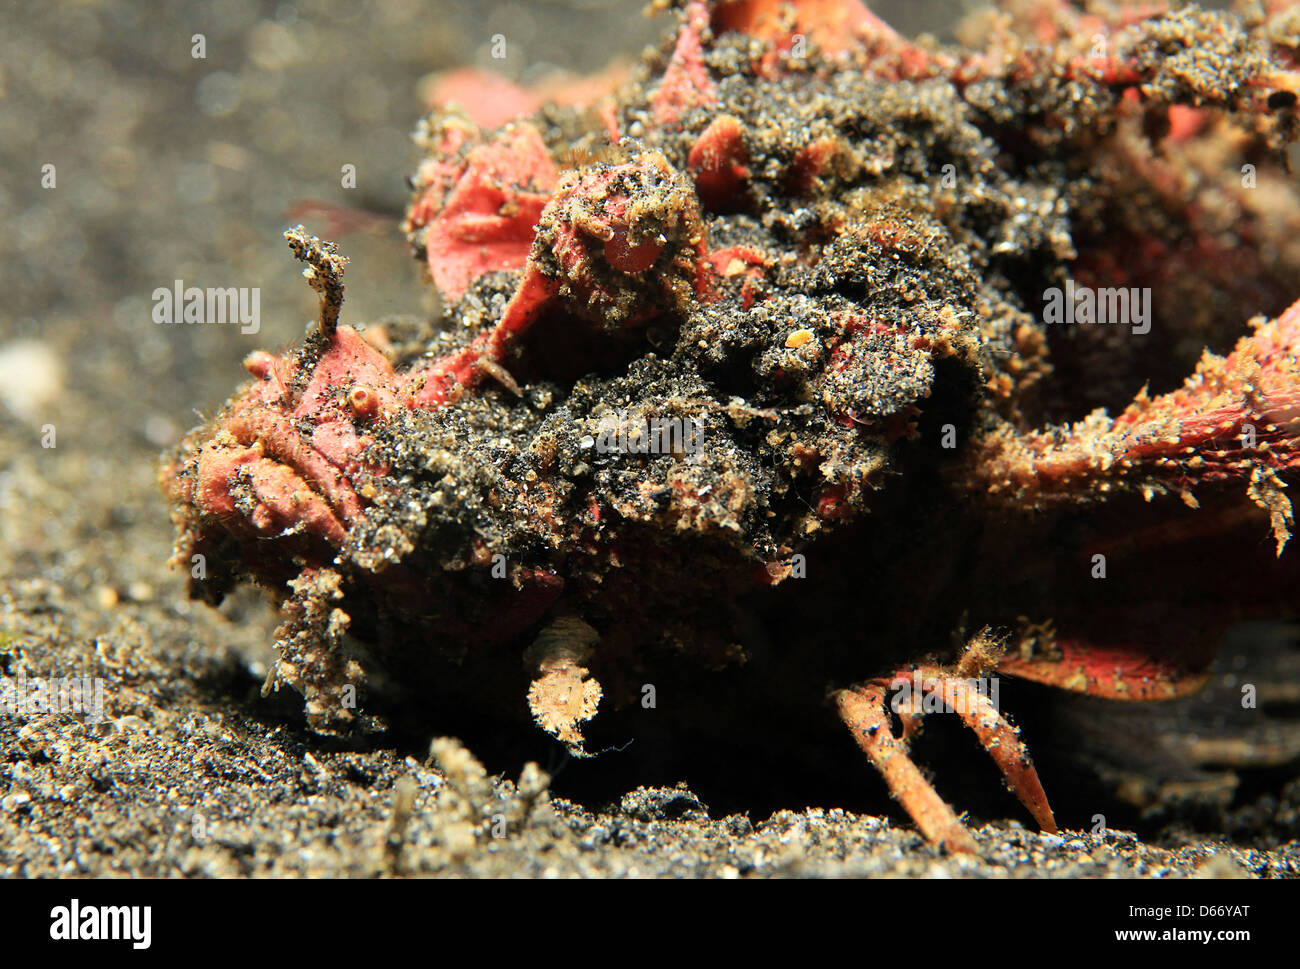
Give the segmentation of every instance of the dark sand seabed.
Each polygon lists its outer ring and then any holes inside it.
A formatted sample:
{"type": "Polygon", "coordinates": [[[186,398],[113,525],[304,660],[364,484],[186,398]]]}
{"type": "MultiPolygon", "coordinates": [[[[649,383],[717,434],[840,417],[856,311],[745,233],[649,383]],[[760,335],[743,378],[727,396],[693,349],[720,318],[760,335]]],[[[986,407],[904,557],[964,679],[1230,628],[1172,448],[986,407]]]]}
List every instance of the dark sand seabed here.
{"type": "MultiPolygon", "coordinates": [[[[93,675],[107,680],[106,721],[87,725],[75,716],[0,717],[0,871],[7,875],[540,875],[1293,876],[1300,873],[1300,652],[1285,630],[1257,626],[1234,631],[1208,694],[1152,711],[1022,692],[1021,720],[1066,832],[1038,835],[984,764],[939,776],[939,790],[971,814],[980,857],[947,858],[924,844],[868,769],[803,790],[777,760],[733,791],[728,778],[692,772],[688,788],[635,788],[613,753],[578,765],[561,763],[543,735],[520,737],[517,753],[482,766],[455,742],[406,737],[342,743],[308,733],[295,698],[260,699],[276,615],[257,594],[244,589],[217,610],[185,599],[183,577],[167,568],[173,534],[155,480],[158,453],[230,394],[248,352],[298,338],[315,306],[279,234],[300,217],[321,234],[333,231],[324,218],[288,212],[310,198],[386,213],[339,240],[351,259],[345,319],[366,320],[431,309],[396,228],[415,155],[406,135],[419,114],[418,80],[429,71],[488,59],[489,37],[503,31],[512,41],[503,69],[525,80],[555,65],[596,71],[613,51],[634,55],[663,28],[638,16],[639,4],[352,2],[109,3],[9,3],[0,22],[0,470],[0,674],[93,675]],[[149,294],[179,278],[188,285],[261,287],[261,331],[154,326],[149,294]],[[1243,683],[1260,682],[1261,710],[1234,717],[1232,698],[1243,683]],[[357,189],[339,189],[342,165],[357,166],[357,189]],[[206,35],[207,59],[191,58],[193,34],[206,35]],[[549,794],[530,759],[557,773],[549,794]],[[45,164],[55,165],[56,187],[39,187],[45,164]],[[1105,833],[1087,834],[1097,813],[1109,818],[1105,833]]],[[[940,4],[908,4],[897,25],[910,31],[948,22],[940,4]]]]}

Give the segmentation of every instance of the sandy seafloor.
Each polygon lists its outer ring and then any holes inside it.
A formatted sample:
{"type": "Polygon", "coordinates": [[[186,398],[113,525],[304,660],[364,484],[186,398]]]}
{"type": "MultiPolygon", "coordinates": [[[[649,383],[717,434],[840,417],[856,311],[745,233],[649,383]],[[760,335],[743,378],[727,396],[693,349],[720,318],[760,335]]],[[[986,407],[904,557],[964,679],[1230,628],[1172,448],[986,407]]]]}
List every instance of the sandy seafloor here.
{"type": "MultiPolygon", "coordinates": [[[[12,876],[374,875],[378,874],[788,876],[1295,876],[1300,870],[1300,789],[1297,733],[1300,653],[1283,629],[1237,631],[1210,696],[1221,698],[1252,677],[1268,684],[1258,716],[1231,719],[1202,698],[1152,716],[1126,710],[1088,767],[1089,793],[1125,822],[1099,833],[1036,834],[1008,797],[971,817],[981,855],[952,859],[925,845],[863,764],[841,800],[802,801],[709,811],[711,777],[690,778],[691,789],[643,788],[575,803],[560,772],[550,794],[513,780],[544,745],[531,736],[516,761],[490,765],[509,779],[482,779],[476,760],[447,745],[442,773],[427,760],[428,743],[332,742],[305,731],[297,703],[259,699],[276,615],[259,595],[245,589],[217,610],[185,599],[182,577],[167,568],[173,534],[155,483],[157,456],[243,379],[240,361],[252,349],[282,345],[301,335],[316,303],[279,237],[295,204],[314,199],[381,212],[341,240],[349,257],[347,320],[432,310],[396,228],[415,154],[407,135],[420,113],[419,82],[431,72],[466,63],[497,67],[525,81],[557,66],[593,72],[619,52],[633,57],[665,27],[640,17],[638,2],[223,1],[205,4],[108,2],[9,2],[0,16],[0,658],[0,672],[105,677],[108,720],[89,726],[73,716],[0,717],[0,873],[12,876]],[[262,331],[154,326],[149,294],[178,278],[191,285],[260,287],[262,331]],[[1161,745],[1182,767],[1151,773],[1141,756],[1123,756],[1125,735],[1146,753],[1161,745]],[[508,36],[507,60],[490,61],[490,37],[508,36]],[[357,189],[340,189],[342,165],[356,165],[357,189]],[[206,36],[206,59],[190,56],[196,33],[206,36]],[[43,165],[55,165],[55,187],[41,188],[43,165]],[[48,424],[55,428],[55,447],[41,447],[48,424]]],[[[877,7],[909,32],[951,20],[938,3],[877,7]]],[[[1051,745],[1036,753],[1053,797],[1069,806],[1076,763],[1054,762],[1051,745]]],[[[1113,706],[1064,707],[1067,722],[1111,722],[1113,706]]],[[[437,724],[427,738],[456,732],[456,724],[437,724]]],[[[1076,805],[1061,816],[1068,822],[1089,816],[1076,805]]]]}

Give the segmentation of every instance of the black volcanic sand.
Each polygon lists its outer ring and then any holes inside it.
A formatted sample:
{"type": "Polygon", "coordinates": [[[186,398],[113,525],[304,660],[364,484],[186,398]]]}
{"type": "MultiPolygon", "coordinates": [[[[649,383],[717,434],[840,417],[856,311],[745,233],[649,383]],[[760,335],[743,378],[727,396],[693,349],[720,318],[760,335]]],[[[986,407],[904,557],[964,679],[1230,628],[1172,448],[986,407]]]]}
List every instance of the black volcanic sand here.
{"type": "Polygon", "coordinates": [[[915,752],[956,807],[970,811],[980,856],[952,859],[924,844],[827,710],[825,729],[801,734],[820,754],[751,749],[741,722],[730,735],[662,755],[643,739],[585,761],[569,760],[530,726],[437,722],[343,743],[307,732],[297,696],[260,697],[276,615],[259,593],[243,589],[217,609],[185,599],[183,576],[167,569],[173,533],[155,482],[158,453],[230,395],[247,352],[300,338],[316,304],[279,234],[295,220],[324,235],[336,230],[311,200],[353,207],[340,245],[351,258],[344,322],[432,310],[396,228],[416,154],[407,137],[421,111],[417,86],[426,73],[471,61],[529,79],[555,65],[596,71],[613,51],[635,56],[666,24],[642,20],[636,3],[311,3],[140,6],[124,0],[58,10],[36,3],[9,5],[0,34],[0,278],[6,298],[0,310],[0,673],[99,676],[107,682],[104,722],[69,714],[0,717],[0,871],[7,875],[309,875],[442,874],[544,875],[1287,876],[1300,873],[1300,651],[1286,629],[1258,626],[1234,630],[1208,693],[1176,704],[1117,706],[1008,683],[1001,701],[1023,727],[1065,832],[1038,835],[976,745],[950,722],[929,725],[915,752]],[[158,326],[150,321],[151,292],[180,278],[188,285],[260,287],[262,328],[158,326]],[[1240,710],[1241,685],[1258,684],[1260,706],[1240,710]],[[508,59],[491,62],[490,37],[507,34],[508,59]],[[356,165],[357,188],[340,188],[340,168],[356,165]],[[191,57],[193,34],[205,34],[207,59],[191,57]],[[41,188],[43,165],[55,165],[55,187],[41,188]]]}

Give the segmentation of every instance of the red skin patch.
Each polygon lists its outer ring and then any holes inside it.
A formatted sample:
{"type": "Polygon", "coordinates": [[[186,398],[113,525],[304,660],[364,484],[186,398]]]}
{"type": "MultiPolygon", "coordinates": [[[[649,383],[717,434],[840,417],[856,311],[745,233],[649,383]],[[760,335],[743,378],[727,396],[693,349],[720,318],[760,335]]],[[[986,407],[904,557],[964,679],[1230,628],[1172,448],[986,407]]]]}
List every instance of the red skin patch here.
{"type": "Polygon", "coordinates": [[[786,174],[786,187],[790,194],[799,197],[806,197],[811,195],[819,179],[829,171],[832,161],[840,149],[840,142],[836,139],[828,137],[817,139],[798,151],[786,174]]]}
{"type": "Polygon", "coordinates": [[[858,0],[803,0],[792,5],[785,0],[736,0],[716,5],[711,23],[715,31],[738,31],[773,43],[779,51],[789,51],[795,36],[802,35],[815,44],[824,52],[833,56],[856,49],[865,39],[881,38],[895,40],[900,37],[889,25],[873,14],[858,0]],[[789,19],[788,12],[793,12],[794,20],[789,19]]]}
{"type": "Polygon", "coordinates": [[[613,231],[612,237],[605,243],[604,252],[607,262],[614,268],[626,273],[636,273],[643,272],[651,268],[663,250],[663,246],[653,241],[647,241],[637,244],[629,243],[629,230],[623,226],[618,226],[613,231]]]}
{"type": "Polygon", "coordinates": [[[998,666],[999,672],[1066,690],[1109,699],[1141,701],[1172,699],[1196,692],[1209,680],[1209,672],[1190,670],[1184,665],[1162,656],[1152,656],[1148,642],[1135,642],[1125,646],[1095,646],[1086,642],[1061,640],[1059,636],[1055,643],[1061,654],[1056,658],[1037,660],[1004,659],[998,666]]]}
{"type": "Polygon", "coordinates": [[[523,268],[533,241],[535,227],[557,181],[557,171],[536,128],[522,123],[499,133],[490,141],[473,149],[446,200],[440,205],[441,185],[435,183],[426,201],[417,202],[409,221],[412,226],[427,226],[425,239],[428,269],[442,297],[451,303],[459,299],[478,277],[491,272],[523,268]]]}
{"type": "MultiPolygon", "coordinates": [[[[600,74],[590,77],[572,76],[566,73],[558,73],[531,87],[523,87],[498,74],[473,68],[454,69],[436,76],[423,92],[424,100],[431,110],[458,108],[483,129],[498,128],[511,121],[530,116],[547,103],[577,107],[590,106],[612,94],[626,79],[628,70],[620,64],[614,64],[600,74]]],[[[618,136],[613,132],[611,140],[617,142],[618,136]]]]}
{"type": "Polygon", "coordinates": [[[296,377],[294,360],[259,351],[249,355],[244,366],[259,380],[233,399],[222,422],[222,431],[205,442],[197,457],[192,479],[164,474],[170,490],[192,503],[202,516],[214,518],[235,533],[248,537],[272,537],[291,529],[332,546],[341,546],[352,523],[366,504],[352,484],[359,471],[384,472],[362,458],[372,439],[364,431],[369,420],[398,405],[405,392],[389,363],[350,327],[340,326],[313,367],[310,378],[295,400],[289,395],[296,377]],[[357,387],[364,388],[365,413],[357,413],[352,394],[357,387]]]}
{"type": "Polygon", "coordinates": [[[696,190],[704,207],[710,211],[720,213],[731,211],[738,202],[741,189],[750,176],[748,165],[749,155],[744,143],[741,122],[733,116],[725,115],[714,120],[692,147],[688,157],[688,169],[695,178],[696,190]]]}
{"type": "Polygon", "coordinates": [[[713,105],[717,103],[716,86],[704,62],[702,35],[709,26],[709,6],[701,0],[693,0],[687,7],[685,24],[680,34],[671,60],[657,89],[651,99],[651,106],[655,123],[662,126],[678,125],[683,114],[692,107],[713,105]]]}
{"type": "Polygon", "coordinates": [[[533,114],[541,105],[542,99],[536,94],[495,73],[469,68],[463,68],[446,72],[438,76],[425,92],[425,99],[431,108],[460,108],[476,124],[483,128],[497,128],[513,120],[533,114]]]}

